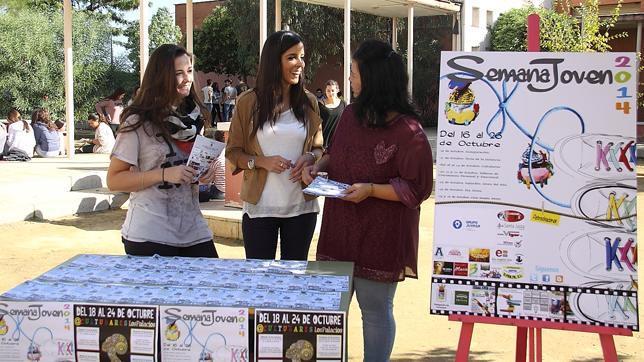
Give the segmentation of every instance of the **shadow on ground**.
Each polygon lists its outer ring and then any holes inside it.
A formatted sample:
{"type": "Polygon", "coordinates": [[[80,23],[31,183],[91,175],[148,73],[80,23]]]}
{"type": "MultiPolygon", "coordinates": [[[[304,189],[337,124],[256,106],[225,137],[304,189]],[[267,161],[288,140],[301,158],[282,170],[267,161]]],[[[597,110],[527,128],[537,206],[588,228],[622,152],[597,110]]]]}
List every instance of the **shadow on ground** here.
{"type": "MultiPolygon", "coordinates": [[[[391,359],[392,362],[414,362],[421,361],[444,362],[452,362],[455,360],[456,350],[452,348],[435,348],[428,351],[415,351],[403,354],[397,354],[396,357],[391,359]]],[[[487,351],[470,351],[468,361],[477,361],[482,362],[495,361],[498,359],[493,357],[494,353],[487,351]]]]}
{"type": "MultiPolygon", "coordinates": [[[[580,359],[573,359],[569,361],[571,362],[602,362],[605,360],[602,358],[582,358],[580,359]]],[[[632,356],[625,355],[621,354],[618,353],[617,360],[620,361],[628,361],[633,360],[632,356]]]]}
{"type": "Polygon", "coordinates": [[[36,222],[45,223],[53,225],[66,226],[74,227],[82,230],[91,231],[120,230],[126,214],[127,210],[123,209],[116,210],[110,210],[79,214],[75,216],[54,220],[50,220],[34,221],[36,222]]]}

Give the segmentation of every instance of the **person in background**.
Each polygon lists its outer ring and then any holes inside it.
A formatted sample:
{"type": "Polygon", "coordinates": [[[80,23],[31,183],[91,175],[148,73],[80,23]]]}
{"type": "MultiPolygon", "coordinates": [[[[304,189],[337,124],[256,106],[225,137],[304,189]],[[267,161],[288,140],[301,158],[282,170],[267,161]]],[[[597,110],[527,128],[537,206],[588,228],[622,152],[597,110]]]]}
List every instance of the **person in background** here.
{"type": "Polygon", "coordinates": [[[262,49],[255,88],[241,95],[231,122],[226,152],[226,156],[234,168],[233,174],[244,172],[241,194],[243,205],[242,227],[246,257],[258,259],[275,259],[279,233],[281,244],[281,259],[306,260],[314,230],[319,207],[316,200],[302,194],[301,171],[304,166],[312,165],[322,154],[322,135],[318,104],[314,95],[304,90],[304,45],[300,35],[290,31],[279,31],[269,36],[262,49]]]}
{"type": "Polygon", "coordinates": [[[213,105],[213,93],[214,93],[212,85],[212,81],[211,79],[207,79],[207,84],[201,89],[203,96],[203,102],[207,109],[209,113],[212,113],[213,105]]]}
{"type": "Polygon", "coordinates": [[[226,79],[224,83],[225,85],[223,92],[223,121],[226,122],[230,121],[233,112],[235,107],[236,101],[238,94],[236,88],[231,85],[231,79],[226,79]]]}
{"type": "Polygon", "coordinates": [[[221,122],[222,120],[222,92],[217,82],[214,82],[213,87],[213,106],[211,118],[213,123],[213,127],[216,127],[218,121],[221,122]]]}
{"type": "Polygon", "coordinates": [[[315,92],[316,97],[319,102],[323,102],[324,100],[324,96],[325,96],[321,88],[317,88],[315,92]]]}
{"type": "Polygon", "coordinates": [[[95,130],[95,135],[90,144],[85,145],[80,148],[78,152],[85,153],[95,153],[110,154],[112,151],[115,144],[115,140],[114,135],[109,125],[104,117],[99,114],[90,114],[88,118],[88,123],[91,128],[95,130]]]}
{"type": "MultiPolygon", "coordinates": [[[[198,198],[198,185],[192,181],[197,171],[186,163],[197,135],[202,134],[208,112],[198,95],[193,82],[194,73],[191,54],[181,47],[173,44],[165,44],[158,47],[151,55],[142,82],[140,92],[130,107],[126,108],[123,117],[124,122],[119,131],[107,175],[107,185],[111,191],[130,192],[130,203],[121,233],[125,251],[128,255],[152,256],[218,257],[211,231],[201,213],[198,198]]],[[[210,170],[198,181],[208,183],[214,181],[214,171],[210,170]]]]}
{"type": "Polygon", "coordinates": [[[139,86],[135,86],[132,90],[131,96],[127,103],[127,106],[130,106],[133,102],[138,93],[139,89],[139,86]]]}
{"type": "Polygon", "coordinates": [[[37,108],[32,114],[32,126],[36,142],[35,153],[42,157],[55,157],[59,155],[61,146],[60,137],[57,131],[57,128],[55,124],[50,118],[49,112],[43,108],[37,108]]]}
{"type": "Polygon", "coordinates": [[[11,109],[7,118],[8,122],[7,133],[7,138],[4,150],[4,154],[7,154],[15,149],[25,153],[29,158],[33,157],[36,142],[33,129],[27,121],[23,120],[20,113],[15,109],[11,109]]]}
{"type": "Polygon", "coordinates": [[[349,261],[354,263],[354,288],[363,320],[364,360],[372,362],[389,361],[395,338],[395,322],[393,312],[393,300],[398,283],[407,277],[418,278],[417,270],[420,204],[430,196],[433,181],[431,148],[413,107],[407,90],[408,78],[402,58],[388,43],[376,40],[362,42],[352,57],[350,80],[355,102],[345,108],[330,147],[319,162],[303,169],[303,181],[308,184],[319,171],[326,171],[330,179],[351,185],[343,198],[326,198],[316,260],[349,261]]]}
{"type": "Polygon", "coordinates": [[[125,95],[125,90],[119,87],[109,96],[103,99],[96,104],[95,107],[97,113],[105,117],[113,132],[115,135],[120,123],[120,117],[123,110],[123,99],[125,95]]]}
{"type": "Polygon", "coordinates": [[[5,144],[7,139],[7,127],[4,122],[0,122],[0,158],[3,153],[5,144]]]}
{"type": "Polygon", "coordinates": [[[325,95],[320,108],[320,113],[322,120],[322,124],[325,149],[329,147],[338,121],[347,104],[337,96],[339,89],[338,81],[332,80],[327,80],[325,87],[325,95]]]}

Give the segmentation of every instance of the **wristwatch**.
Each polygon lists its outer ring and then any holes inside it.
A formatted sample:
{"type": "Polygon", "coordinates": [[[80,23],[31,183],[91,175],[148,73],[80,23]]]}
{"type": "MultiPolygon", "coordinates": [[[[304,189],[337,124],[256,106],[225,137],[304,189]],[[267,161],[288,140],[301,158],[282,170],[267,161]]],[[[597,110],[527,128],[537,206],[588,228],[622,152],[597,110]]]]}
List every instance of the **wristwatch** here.
{"type": "Polygon", "coordinates": [[[248,169],[253,170],[255,167],[255,158],[253,157],[251,157],[248,161],[247,163],[248,169]]]}

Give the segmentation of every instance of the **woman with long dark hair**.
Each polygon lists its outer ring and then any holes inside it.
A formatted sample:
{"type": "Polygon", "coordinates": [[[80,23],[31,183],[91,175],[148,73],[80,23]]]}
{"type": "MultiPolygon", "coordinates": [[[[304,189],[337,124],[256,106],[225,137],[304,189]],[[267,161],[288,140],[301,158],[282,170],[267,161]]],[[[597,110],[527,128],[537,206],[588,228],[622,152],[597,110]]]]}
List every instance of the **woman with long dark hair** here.
{"type": "MultiPolygon", "coordinates": [[[[157,48],[151,55],[139,92],[132,105],[126,108],[122,116],[123,123],[119,131],[108,171],[107,180],[109,190],[131,192],[129,209],[121,232],[126,253],[130,255],[152,255],[202,257],[218,257],[212,238],[212,234],[199,209],[197,184],[192,181],[197,171],[185,164],[197,135],[203,131],[207,110],[197,95],[193,83],[193,68],[190,54],[184,48],[166,43],[157,48]]],[[[210,183],[214,178],[214,171],[209,171],[199,181],[210,183]]]]}
{"type": "Polygon", "coordinates": [[[54,122],[51,120],[49,112],[44,108],[37,108],[32,114],[32,125],[36,142],[35,153],[42,157],[55,157],[60,154],[61,140],[58,131],[58,129],[54,122]]]}
{"type": "Polygon", "coordinates": [[[275,259],[279,232],[281,242],[281,259],[306,260],[315,225],[319,207],[316,200],[304,196],[301,190],[301,172],[304,166],[312,165],[322,154],[322,135],[318,104],[315,96],[304,89],[304,46],[300,35],[290,31],[278,31],[267,38],[262,50],[255,88],[241,94],[238,99],[231,126],[225,155],[235,168],[234,173],[244,172],[241,194],[243,202],[243,214],[242,225],[246,258],[275,259]]]}
{"type": "Polygon", "coordinates": [[[338,97],[339,85],[337,81],[331,79],[327,81],[325,85],[324,96],[321,102],[320,111],[322,123],[324,143],[324,147],[328,148],[332,139],[338,121],[347,104],[344,101],[338,97]]]}
{"type": "Polygon", "coordinates": [[[345,108],[337,127],[333,140],[327,152],[318,163],[303,170],[303,181],[309,184],[318,171],[327,171],[329,178],[351,185],[342,199],[326,198],[317,253],[317,260],[354,261],[354,288],[363,318],[364,361],[389,361],[395,337],[395,323],[393,313],[393,302],[397,283],[408,277],[417,278],[418,231],[420,214],[420,204],[429,197],[432,187],[432,159],[430,145],[411,104],[407,88],[408,76],[401,56],[394,51],[389,44],[374,39],[362,43],[353,55],[350,80],[355,102],[345,108]]]}
{"type": "Polygon", "coordinates": [[[113,93],[107,97],[98,102],[95,106],[96,112],[104,116],[111,128],[115,135],[120,123],[120,116],[123,110],[123,101],[125,94],[125,90],[120,87],[115,89],[113,93]]]}

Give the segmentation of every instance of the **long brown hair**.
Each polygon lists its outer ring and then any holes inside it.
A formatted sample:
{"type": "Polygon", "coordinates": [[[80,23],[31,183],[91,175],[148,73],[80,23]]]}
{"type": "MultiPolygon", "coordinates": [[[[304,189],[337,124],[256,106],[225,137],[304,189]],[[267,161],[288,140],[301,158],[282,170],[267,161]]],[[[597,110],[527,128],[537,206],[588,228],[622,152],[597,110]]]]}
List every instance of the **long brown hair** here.
{"type": "MultiPolygon", "coordinates": [[[[164,119],[169,115],[178,96],[174,64],[176,58],[185,55],[192,57],[184,48],[173,44],[165,44],[158,47],[151,55],[139,90],[131,105],[125,109],[120,118],[121,124],[131,115],[137,115],[140,119],[136,123],[119,129],[119,132],[127,132],[136,130],[145,123],[149,123],[156,133],[160,133],[167,139],[170,135],[164,119]]],[[[202,116],[209,122],[210,116],[206,108],[197,95],[196,90],[196,82],[193,80],[189,95],[184,98],[179,108],[191,102],[199,106],[202,116]]]]}
{"type": "MultiPolygon", "coordinates": [[[[15,109],[11,109],[8,114],[7,119],[10,125],[11,124],[17,122],[19,119],[20,113],[15,109]]],[[[29,132],[30,126],[29,128],[29,124],[26,120],[22,119],[23,125],[23,130],[27,132],[29,132]]]]}
{"type": "MultiPolygon", "coordinates": [[[[278,31],[269,36],[263,45],[260,61],[256,82],[256,86],[254,90],[257,95],[257,118],[253,125],[253,134],[263,127],[265,123],[274,124],[280,114],[278,106],[281,102],[283,97],[282,92],[282,71],[281,58],[282,54],[292,47],[303,42],[301,37],[297,33],[290,31],[278,31]]],[[[305,123],[305,107],[312,107],[304,90],[303,72],[298,83],[289,87],[290,104],[295,116],[301,123],[305,123]]]]}
{"type": "Polygon", "coordinates": [[[50,131],[54,131],[58,129],[57,128],[53,121],[51,120],[50,115],[47,109],[45,108],[38,108],[33,111],[31,118],[32,120],[32,125],[35,123],[41,123],[45,125],[50,131]]]}

